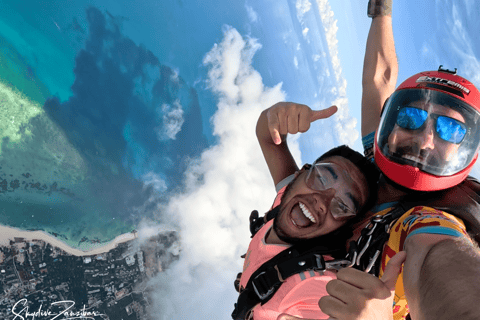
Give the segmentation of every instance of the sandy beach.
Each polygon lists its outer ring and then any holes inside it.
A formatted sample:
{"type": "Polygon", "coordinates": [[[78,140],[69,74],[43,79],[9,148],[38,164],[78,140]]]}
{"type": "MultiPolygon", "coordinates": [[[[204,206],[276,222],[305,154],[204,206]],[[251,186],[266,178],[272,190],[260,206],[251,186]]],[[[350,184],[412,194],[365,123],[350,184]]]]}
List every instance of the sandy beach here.
{"type": "Polygon", "coordinates": [[[118,244],[138,238],[138,234],[131,232],[120,235],[111,241],[107,243],[95,244],[91,244],[92,249],[87,251],[82,250],[70,247],[59,239],[49,234],[42,231],[25,231],[15,228],[3,226],[0,226],[0,246],[8,246],[10,240],[14,240],[14,238],[23,238],[26,240],[41,240],[68,253],[69,254],[79,256],[87,256],[99,254],[107,252],[115,248],[118,244]]]}

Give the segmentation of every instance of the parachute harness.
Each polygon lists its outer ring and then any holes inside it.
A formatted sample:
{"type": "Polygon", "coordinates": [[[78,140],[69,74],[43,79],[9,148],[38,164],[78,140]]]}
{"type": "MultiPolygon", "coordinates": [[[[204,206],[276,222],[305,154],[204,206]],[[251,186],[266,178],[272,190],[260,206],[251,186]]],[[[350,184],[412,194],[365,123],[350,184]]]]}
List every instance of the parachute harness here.
{"type": "Polygon", "coordinates": [[[379,270],[380,257],[383,250],[383,246],[388,240],[391,228],[396,222],[407,210],[402,202],[399,202],[391,211],[384,215],[377,215],[373,216],[365,228],[362,229],[360,237],[356,242],[352,241],[350,244],[350,249],[345,260],[351,262],[347,267],[353,267],[378,276],[379,270]]]}

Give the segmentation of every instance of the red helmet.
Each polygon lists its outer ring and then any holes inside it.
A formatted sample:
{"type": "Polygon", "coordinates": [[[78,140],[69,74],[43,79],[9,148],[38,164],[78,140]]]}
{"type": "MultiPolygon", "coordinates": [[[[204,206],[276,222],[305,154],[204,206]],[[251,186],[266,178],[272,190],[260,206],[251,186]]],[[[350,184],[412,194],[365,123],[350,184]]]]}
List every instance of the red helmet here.
{"type": "Polygon", "coordinates": [[[409,189],[424,191],[432,191],[446,189],[456,185],[464,180],[477,160],[480,143],[480,92],[471,82],[459,76],[454,72],[443,69],[441,65],[438,71],[421,72],[405,80],[390,97],[385,104],[379,126],[375,136],[375,161],[382,172],[393,181],[409,189]]]}

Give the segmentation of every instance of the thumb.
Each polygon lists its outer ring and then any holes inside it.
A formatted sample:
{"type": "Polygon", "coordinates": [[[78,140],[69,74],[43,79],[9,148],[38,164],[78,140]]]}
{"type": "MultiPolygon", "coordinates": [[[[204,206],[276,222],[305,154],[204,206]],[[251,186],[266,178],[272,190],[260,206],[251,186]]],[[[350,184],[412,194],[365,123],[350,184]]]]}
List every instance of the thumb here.
{"type": "Polygon", "coordinates": [[[402,265],[406,258],[406,251],[400,251],[393,257],[389,261],[385,269],[385,271],[381,279],[385,285],[390,291],[394,291],[396,283],[398,276],[401,271],[402,265]]]}
{"type": "Polygon", "coordinates": [[[320,119],[324,119],[329,117],[336,113],[338,109],[336,106],[332,106],[328,108],[321,110],[312,110],[311,116],[310,118],[310,122],[313,122],[320,119]]]}

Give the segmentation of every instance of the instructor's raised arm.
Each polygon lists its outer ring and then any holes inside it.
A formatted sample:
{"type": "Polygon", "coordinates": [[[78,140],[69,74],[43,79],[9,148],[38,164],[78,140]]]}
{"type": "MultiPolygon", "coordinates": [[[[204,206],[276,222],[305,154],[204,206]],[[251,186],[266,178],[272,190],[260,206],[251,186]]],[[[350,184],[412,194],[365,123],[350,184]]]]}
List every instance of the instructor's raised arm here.
{"type": "Polygon", "coordinates": [[[362,79],[362,126],[361,124],[362,137],[376,130],[379,123],[381,111],[385,101],[394,91],[397,79],[398,71],[398,66],[394,43],[392,24],[392,4],[393,0],[370,0],[368,14],[373,18],[367,40],[362,79]]]}

